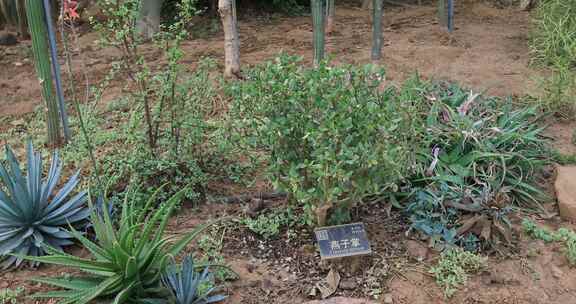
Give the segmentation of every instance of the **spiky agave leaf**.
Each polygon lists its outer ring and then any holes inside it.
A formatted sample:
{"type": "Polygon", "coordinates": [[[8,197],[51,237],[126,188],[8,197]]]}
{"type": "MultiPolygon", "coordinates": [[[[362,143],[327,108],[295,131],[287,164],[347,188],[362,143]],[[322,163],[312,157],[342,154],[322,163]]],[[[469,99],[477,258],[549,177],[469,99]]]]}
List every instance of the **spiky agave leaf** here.
{"type": "Polygon", "coordinates": [[[179,267],[174,262],[168,266],[166,271],[162,278],[162,282],[171,292],[176,304],[207,304],[219,302],[225,299],[226,297],[222,295],[212,295],[215,288],[211,287],[212,275],[208,272],[209,268],[206,266],[202,272],[197,272],[193,260],[192,256],[187,256],[179,267]]]}
{"type": "Polygon", "coordinates": [[[42,180],[43,172],[41,155],[35,151],[30,141],[27,146],[27,162],[26,175],[21,169],[18,160],[10,147],[6,145],[6,162],[0,164],[0,180],[3,186],[0,190],[0,253],[1,267],[5,268],[21,265],[22,259],[12,254],[35,256],[46,254],[45,245],[61,250],[63,246],[72,244],[73,236],[66,230],[70,225],[79,226],[87,221],[90,211],[86,204],[87,195],[85,191],[72,195],[74,189],[79,182],[79,172],[73,175],[61,189],[56,191],[62,169],[62,163],[56,151],[53,155],[51,165],[45,180],[42,180]]]}
{"type": "MultiPolygon", "coordinates": [[[[136,208],[135,199],[131,201],[128,194],[122,205],[122,211],[114,222],[108,212],[101,212],[94,207],[91,215],[92,225],[96,236],[95,241],[90,240],[74,229],[68,232],[90,252],[91,257],[87,258],[76,257],[55,249],[47,248],[50,255],[37,257],[27,256],[17,256],[29,260],[74,268],[85,272],[85,276],[54,279],[39,278],[37,281],[67,290],[34,295],[37,297],[44,297],[60,298],[60,304],[86,304],[97,298],[106,298],[112,300],[111,303],[161,303],[162,299],[169,295],[167,290],[159,283],[170,258],[178,254],[202,231],[210,225],[203,225],[188,233],[172,244],[164,235],[169,217],[184,193],[185,189],[175,195],[153,212],[152,207],[161,189],[158,189],[150,198],[144,209],[136,208]]],[[[108,207],[104,201],[104,211],[108,207]]]]}

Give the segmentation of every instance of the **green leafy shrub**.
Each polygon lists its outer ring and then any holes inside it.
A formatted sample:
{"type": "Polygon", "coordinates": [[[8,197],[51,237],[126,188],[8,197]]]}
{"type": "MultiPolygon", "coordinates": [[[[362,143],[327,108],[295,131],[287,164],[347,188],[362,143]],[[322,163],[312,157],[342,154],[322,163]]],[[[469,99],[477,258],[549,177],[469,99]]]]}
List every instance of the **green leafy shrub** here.
{"type": "Polygon", "coordinates": [[[166,271],[162,278],[163,283],[170,291],[175,304],[208,304],[222,301],[227,298],[222,295],[213,295],[216,288],[212,287],[213,283],[213,277],[209,272],[209,267],[205,267],[201,273],[196,271],[196,267],[191,256],[187,256],[180,266],[173,264],[168,266],[166,271]]]}
{"type": "MultiPolygon", "coordinates": [[[[95,138],[101,138],[116,149],[121,146],[132,152],[124,155],[106,153],[102,160],[104,172],[111,175],[116,184],[137,184],[142,185],[139,189],[143,202],[159,185],[170,184],[158,198],[166,199],[183,187],[187,187],[186,198],[191,201],[201,200],[208,175],[207,171],[212,164],[210,154],[216,144],[212,137],[218,128],[218,119],[210,121],[207,116],[213,111],[212,104],[216,92],[209,74],[216,64],[207,59],[200,62],[195,70],[184,77],[182,61],[184,54],[180,46],[188,35],[187,26],[196,11],[194,0],[177,1],[174,5],[173,13],[176,17],[174,23],[163,26],[153,39],[151,47],[167,59],[167,64],[159,68],[153,68],[149,58],[141,52],[142,38],[133,25],[138,18],[138,10],[139,0],[106,1],[102,0],[98,2],[107,21],[94,21],[95,28],[100,32],[101,42],[104,46],[117,48],[123,55],[113,63],[107,80],[123,77],[129,80],[132,87],[125,99],[123,115],[114,113],[121,117],[99,117],[103,122],[112,118],[120,121],[114,138],[107,134],[113,133],[101,124],[96,124],[95,138]]],[[[106,81],[96,94],[97,99],[106,87],[106,81]]],[[[83,148],[87,143],[81,143],[83,148]]]]}
{"type": "Polygon", "coordinates": [[[18,266],[22,263],[22,259],[11,254],[39,256],[46,254],[45,245],[62,250],[62,247],[73,244],[73,236],[66,230],[71,224],[79,228],[86,224],[90,211],[86,204],[87,195],[85,191],[72,195],[74,189],[79,181],[79,171],[75,174],[56,192],[62,170],[62,163],[56,151],[53,155],[51,165],[45,180],[42,180],[43,170],[41,155],[34,150],[31,141],[27,146],[27,161],[26,176],[23,172],[18,161],[11,148],[6,146],[6,162],[0,165],[0,174],[2,185],[0,192],[0,259],[4,268],[18,266]]]}
{"type": "MultiPolygon", "coordinates": [[[[247,181],[252,168],[250,163],[242,163],[236,156],[236,148],[229,138],[233,135],[226,132],[224,117],[209,115],[214,111],[213,102],[216,97],[216,88],[211,85],[210,71],[215,67],[215,61],[206,58],[200,62],[194,71],[180,77],[174,88],[175,111],[174,116],[163,113],[168,125],[159,125],[158,147],[153,154],[147,144],[147,134],[143,119],[145,112],[142,107],[134,106],[134,101],[129,95],[110,103],[109,108],[104,110],[88,106],[82,106],[83,115],[86,119],[86,127],[96,148],[101,170],[101,176],[115,192],[113,195],[122,196],[128,192],[123,191],[128,184],[138,184],[138,196],[134,198],[144,204],[149,196],[160,186],[166,184],[158,198],[159,201],[167,199],[181,189],[186,188],[185,199],[189,202],[197,203],[204,199],[207,183],[212,180],[228,178],[235,178],[234,182],[247,181]],[[121,148],[131,153],[117,153],[121,148]]],[[[84,165],[89,154],[85,140],[80,138],[63,148],[63,157],[79,166],[84,165]]],[[[160,115],[162,108],[153,108],[153,116],[160,115]]]]}
{"type": "Polygon", "coordinates": [[[300,68],[297,57],[281,56],[276,61],[267,63],[248,72],[248,81],[233,84],[228,91],[235,98],[232,111],[251,133],[248,134],[257,148],[270,150],[269,169],[276,186],[290,193],[295,200],[305,205],[310,214],[316,214],[316,223],[323,224],[326,210],[333,208],[336,214],[343,214],[337,221],[346,220],[347,211],[349,207],[361,201],[363,197],[396,187],[410,164],[412,152],[409,146],[410,134],[410,101],[394,99],[393,91],[380,91],[384,75],[383,71],[376,71],[370,66],[360,68],[351,66],[332,67],[323,62],[317,69],[300,68]]]}
{"type": "Polygon", "coordinates": [[[576,112],[576,101],[574,97],[576,92],[576,79],[574,75],[576,64],[576,17],[576,0],[543,0],[538,2],[534,17],[534,28],[531,40],[531,48],[535,62],[551,66],[553,75],[544,79],[543,85],[544,89],[543,104],[546,110],[553,111],[563,116],[572,115],[576,112]]]}
{"type": "Polygon", "coordinates": [[[61,278],[39,278],[35,281],[66,289],[62,291],[55,291],[34,295],[38,297],[63,298],[59,303],[84,304],[98,298],[113,299],[113,303],[160,303],[168,294],[167,290],[161,287],[161,276],[164,272],[169,260],[179,254],[206,226],[201,226],[193,231],[185,234],[176,242],[172,242],[164,234],[170,215],[183,196],[183,192],[179,192],[149,215],[155,198],[151,196],[145,208],[137,207],[135,203],[126,199],[123,204],[121,213],[116,227],[107,212],[92,212],[92,222],[96,237],[96,242],[91,241],[75,230],[71,231],[74,236],[91,254],[91,258],[82,258],[66,254],[54,249],[49,249],[50,255],[41,257],[19,256],[28,260],[74,268],[86,273],[86,276],[69,276],[61,278]]]}
{"type": "Polygon", "coordinates": [[[459,249],[450,249],[443,252],[436,266],[431,267],[430,273],[434,275],[438,285],[443,288],[445,296],[449,298],[457,291],[460,286],[465,285],[470,275],[479,271],[486,265],[486,259],[472,253],[459,249]]]}

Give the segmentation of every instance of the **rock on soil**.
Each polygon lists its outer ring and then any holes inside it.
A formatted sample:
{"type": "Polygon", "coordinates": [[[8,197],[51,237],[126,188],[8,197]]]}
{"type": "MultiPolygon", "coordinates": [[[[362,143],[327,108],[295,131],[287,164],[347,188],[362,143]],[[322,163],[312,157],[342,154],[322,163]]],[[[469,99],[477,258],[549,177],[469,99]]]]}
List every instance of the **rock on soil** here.
{"type": "Polygon", "coordinates": [[[15,35],[11,33],[3,31],[0,31],[0,45],[9,46],[14,45],[18,43],[18,41],[15,35]]]}
{"type": "Polygon", "coordinates": [[[559,207],[560,215],[563,219],[572,221],[576,221],[576,166],[557,166],[557,175],[555,183],[555,190],[557,197],[559,207]]]}
{"type": "Polygon", "coordinates": [[[344,297],[335,297],[330,299],[322,300],[316,300],[304,303],[305,304],[379,304],[376,302],[372,301],[363,299],[359,299],[344,297]]]}
{"type": "Polygon", "coordinates": [[[425,244],[422,243],[414,240],[409,240],[407,241],[406,242],[406,250],[408,255],[415,260],[422,262],[423,261],[427,259],[428,255],[428,249],[425,244]]]}

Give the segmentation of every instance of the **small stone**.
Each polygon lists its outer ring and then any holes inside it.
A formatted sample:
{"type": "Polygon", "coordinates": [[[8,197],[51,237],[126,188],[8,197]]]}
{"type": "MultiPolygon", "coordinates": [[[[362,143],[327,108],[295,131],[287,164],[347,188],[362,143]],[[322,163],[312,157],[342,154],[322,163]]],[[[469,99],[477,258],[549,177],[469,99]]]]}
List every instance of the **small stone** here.
{"type": "Polygon", "coordinates": [[[353,290],[357,288],[357,283],[355,280],[351,279],[345,279],[340,282],[339,287],[343,290],[353,290]]]}
{"type": "Polygon", "coordinates": [[[557,266],[553,265],[552,265],[551,269],[552,275],[554,278],[559,279],[563,277],[564,275],[563,271],[558,268],[557,266]]]}
{"type": "Polygon", "coordinates": [[[393,299],[392,294],[388,293],[384,295],[384,298],[383,303],[386,304],[393,304],[393,299]]]}
{"type": "Polygon", "coordinates": [[[576,221],[576,166],[558,166],[556,180],[554,185],[559,207],[560,215],[563,219],[567,220],[576,221]]]}
{"type": "Polygon", "coordinates": [[[345,297],[334,297],[324,300],[318,300],[306,302],[303,304],[378,304],[375,302],[370,300],[353,298],[345,297]]]}
{"type": "Polygon", "coordinates": [[[9,46],[10,46],[14,45],[18,43],[18,41],[16,37],[17,36],[12,33],[6,32],[5,31],[1,31],[0,34],[0,45],[9,46]]]}
{"type": "Polygon", "coordinates": [[[412,240],[408,240],[406,243],[406,249],[409,256],[414,259],[419,261],[423,261],[427,259],[428,253],[428,249],[425,245],[420,242],[412,240]]]}

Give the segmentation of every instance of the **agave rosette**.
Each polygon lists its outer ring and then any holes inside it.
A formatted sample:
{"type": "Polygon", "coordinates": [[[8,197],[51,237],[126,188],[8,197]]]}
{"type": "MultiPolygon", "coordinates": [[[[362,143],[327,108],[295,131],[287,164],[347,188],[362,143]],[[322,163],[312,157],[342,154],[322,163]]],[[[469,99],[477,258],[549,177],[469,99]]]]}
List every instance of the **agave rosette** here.
{"type": "Polygon", "coordinates": [[[46,254],[46,245],[61,251],[63,246],[72,245],[74,237],[66,230],[72,225],[79,227],[89,217],[90,211],[86,204],[87,193],[83,191],[73,195],[73,191],[79,182],[79,171],[75,174],[65,183],[63,187],[56,191],[62,171],[62,163],[57,152],[54,152],[51,164],[46,179],[42,181],[43,173],[41,155],[34,150],[31,142],[27,144],[27,165],[26,174],[20,169],[20,165],[14,153],[10,147],[6,146],[6,161],[0,165],[0,177],[2,184],[0,191],[0,255],[1,267],[5,268],[22,265],[22,258],[14,255],[39,256],[46,254]]]}

